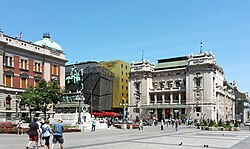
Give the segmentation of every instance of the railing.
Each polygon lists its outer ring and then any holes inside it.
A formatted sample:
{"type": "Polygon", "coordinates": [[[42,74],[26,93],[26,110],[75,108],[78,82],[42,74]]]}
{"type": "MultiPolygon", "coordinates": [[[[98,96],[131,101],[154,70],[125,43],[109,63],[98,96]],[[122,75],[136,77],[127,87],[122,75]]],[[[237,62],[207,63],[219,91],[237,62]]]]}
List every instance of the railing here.
{"type": "Polygon", "coordinates": [[[164,103],[170,104],[170,100],[165,100],[164,103]]]}
{"type": "Polygon", "coordinates": [[[179,103],[179,100],[173,100],[173,103],[179,103]]]}
{"type": "Polygon", "coordinates": [[[186,104],[186,100],[181,100],[181,104],[186,104]]]}

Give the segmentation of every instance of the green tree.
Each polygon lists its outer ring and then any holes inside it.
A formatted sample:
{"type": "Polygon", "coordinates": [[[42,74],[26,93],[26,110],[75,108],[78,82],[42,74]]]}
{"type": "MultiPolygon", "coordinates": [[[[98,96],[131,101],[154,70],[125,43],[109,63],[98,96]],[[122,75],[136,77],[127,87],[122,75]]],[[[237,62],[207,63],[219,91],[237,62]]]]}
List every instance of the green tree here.
{"type": "Polygon", "coordinates": [[[41,80],[43,81],[40,81],[38,86],[34,89],[37,90],[40,100],[41,107],[40,109],[44,114],[45,118],[48,109],[48,105],[51,104],[57,104],[60,100],[61,102],[61,97],[62,93],[60,89],[60,87],[57,82],[46,82],[45,80],[41,80]]]}
{"type": "Polygon", "coordinates": [[[61,99],[61,95],[62,93],[60,87],[57,82],[46,82],[45,80],[41,80],[38,85],[39,86],[33,87],[31,87],[23,93],[21,95],[21,103],[26,105],[29,107],[30,113],[30,119],[31,117],[31,112],[34,110],[43,112],[46,119],[46,114],[48,109],[48,105],[51,104],[57,104],[61,99]]]}
{"type": "Polygon", "coordinates": [[[20,95],[21,103],[19,104],[25,105],[29,108],[30,120],[31,122],[31,115],[32,111],[35,111],[40,109],[39,96],[36,91],[33,87],[29,87],[27,90],[20,95]]]}

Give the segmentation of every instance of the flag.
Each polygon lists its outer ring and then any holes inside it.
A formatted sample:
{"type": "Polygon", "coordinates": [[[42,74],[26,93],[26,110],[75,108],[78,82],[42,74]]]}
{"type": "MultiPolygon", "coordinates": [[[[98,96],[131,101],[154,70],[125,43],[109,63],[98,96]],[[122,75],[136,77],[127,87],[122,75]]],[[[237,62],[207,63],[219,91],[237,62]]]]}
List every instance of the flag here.
{"type": "Polygon", "coordinates": [[[20,32],[19,39],[23,38],[22,37],[22,32],[20,32]]]}
{"type": "Polygon", "coordinates": [[[203,43],[201,41],[200,43],[200,47],[203,47],[203,43]]]}

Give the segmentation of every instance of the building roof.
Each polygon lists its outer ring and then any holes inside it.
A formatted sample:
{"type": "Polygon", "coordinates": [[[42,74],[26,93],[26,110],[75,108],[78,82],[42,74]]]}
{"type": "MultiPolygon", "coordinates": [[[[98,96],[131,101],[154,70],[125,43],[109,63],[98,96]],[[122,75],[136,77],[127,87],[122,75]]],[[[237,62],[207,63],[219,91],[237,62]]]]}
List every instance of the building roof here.
{"type": "Polygon", "coordinates": [[[158,64],[156,64],[155,69],[156,70],[165,69],[178,68],[182,67],[186,67],[188,63],[187,60],[188,58],[185,56],[181,57],[171,58],[166,59],[162,59],[158,60],[158,64]]]}
{"type": "Polygon", "coordinates": [[[49,49],[59,51],[63,51],[62,47],[57,43],[51,39],[50,38],[50,34],[48,33],[44,33],[43,35],[43,39],[40,40],[33,43],[35,44],[49,49]]]}
{"type": "Polygon", "coordinates": [[[141,105],[141,107],[139,108],[146,109],[154,109],[159,108],[157,109],[172,108],[191,108],[191,106],[190,105],[186,105],[172,104],[153,104],[149,105],[141,105]]]}

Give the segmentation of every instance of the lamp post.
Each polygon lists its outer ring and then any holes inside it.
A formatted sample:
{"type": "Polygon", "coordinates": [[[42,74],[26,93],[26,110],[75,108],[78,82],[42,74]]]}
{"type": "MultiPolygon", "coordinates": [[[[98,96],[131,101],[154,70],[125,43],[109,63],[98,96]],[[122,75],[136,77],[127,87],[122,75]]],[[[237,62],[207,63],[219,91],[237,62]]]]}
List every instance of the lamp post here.
{"type": "Polygon", "coordinates": [[[121,105],[123,106],[123,124],[125,121],[126,107],[127,103],[125,102],[125,98],[123,98],[120,104],[121,105]]]}
{"type": "Polygon", "coordinates": [[[19,118],[18,107],[20,99],[19,101],[18,97],[18,92],[15,92],[16,98],[16,118],[19,118]]]}
{"type": "Polygon", "coordinates": [[[88,90],[86,91],[90,92],[90,113],[92,118],[93,108],[93,102],[92,104],[93,100],[93,96],[92,98],[93,91],[92,90],[88,90]]]}

